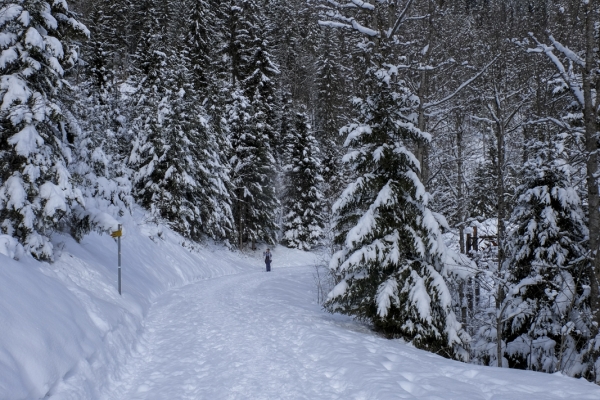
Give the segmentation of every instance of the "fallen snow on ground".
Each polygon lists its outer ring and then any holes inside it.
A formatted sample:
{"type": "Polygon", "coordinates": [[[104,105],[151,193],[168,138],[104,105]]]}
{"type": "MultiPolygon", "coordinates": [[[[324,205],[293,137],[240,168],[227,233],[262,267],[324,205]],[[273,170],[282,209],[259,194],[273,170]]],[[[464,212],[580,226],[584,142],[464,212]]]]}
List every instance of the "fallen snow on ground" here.
{"type": "Polygon", "coordinates": [[[17,262],[0,253],[0,399],[230,399],[559,399],[600,399],[600,387],[587,382],[556,375],[474,366],[451,361],[413,348],[398,340],[385,340],[349,318],[324,313],[318,304],[313,269],[320,258],[312,254],[276,247],[273,252],[273,272],[265,273],[261,248],[240,254],[211,243],[189,250],[190,245],[168,229],[145,222],[139,209],[134,217],[124,218],[123,259],[123,297],[116,292],[116,242],[106,235],[89,234],[79,245],[66,236],[56,235],[54,245],[63,251],[54,264],[41,263],[26,257],[17,262]]]}
{"type": "Polygon", "coordinates": [[[600,388],[590,383],[557,375],[474,366],[452,361],[414,348],[395,340],[386,340],[375,335],[366,328],[344,317],[324,314],[316,302],[311,266],[274,269],[271,273],[253,271],[196,283],[161,297],[153,306],[146,321],[137,355],[128,365],[120,381],[103,398],[110,399],[397,399],[600,399],[600,388]]]}
{"type": "MultiPolygon", "coordinates": [[[[165,293],[196,281],[250,271],[261,271],[263,267],[260,250],[241,253],[228,251],[223,245],[205,244],[190,251],[191,245],[180,236],[166,228],[146,221],[143,212],[138,208],[133,216],[126,216],[122,219],[125,235],[122,240],[123,295],[119,296],[117,289],[117,243],[107,235],[89,234],[78,244],[70,236],[57,234],[52,238],[56,249],[62,249],[54,264],[40,263],[29,257],[20,257],[19,261],[13,261],[10,243],[0,237],[0,337],[0,399],[37,399],[47,397],[59,399],[96,399],[109,382],[119,378],[122,367],[134,352],[144,328],[144,320],[152,303],[165,293]]],[[[277,248],[274,253],[307,264],[315,258],[312,254],[277,248]]]]}

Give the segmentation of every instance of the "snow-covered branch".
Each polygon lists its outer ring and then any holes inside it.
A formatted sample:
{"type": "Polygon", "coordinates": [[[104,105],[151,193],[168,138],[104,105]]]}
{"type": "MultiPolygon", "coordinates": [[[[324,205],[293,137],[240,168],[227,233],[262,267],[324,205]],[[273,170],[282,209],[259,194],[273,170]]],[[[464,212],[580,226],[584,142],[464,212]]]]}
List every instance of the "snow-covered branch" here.
{"type": "MultiPolygon", "coordinates": [[[[537,44],[537,48],[532,49],[528,49],[528,52],[543,53],[554,63],[562,79],[568,86],[580,105],[584,106],[585,102],[584,101],[583,91],[580,85],[574,81],[572,77],[568,74],[564,65],[552,51],[556,48],[553,46],[547,46],[537,40],[533,34],[530,34],[537,44]]],[[[576,57],[576,55],[566,48],[554,40],[554,43],[558,43],[562,49],[576,57]]],[[[563,52],[572,62],[573,60],[569,56],[563,52]]]]}
{"type": "Polygon", "coordinates": [[[549,38],[555,48],[562,53],[569,59],[575,63],[582,67],[585,67],[585,61],[570,49],[562,45],[560,42],[556,41],[552,35],[549,35],[549,38]]]}
{"type": "Polygon", "coordinates": [[[398,17],[395,23],[393,28],[389,31],[388,36],[388,38],[392,37],[397,31],[405,19],[405,17],[409,9],[413,2],[413,0],[409,0],[401,13],[398,17]]]}
{"type": "Polygon", "coordinates": [[[446,102],[453,98],[483,74],[498,58],[497,56],[489,63],[479,72],[475,75],[466,81],[461,84],[454,92],[449,95],[438,101],[426,103],[423,106],[424,109],[426,109],[437,106],[446,102]]]}
{"type": "Polygon", "coordinates": [[[379,36],[378,32],[362,25],[352,18],[350,20],[350,24],[348,24],[332,21],[325,21],[319,20],[318,23],[321,26],[325,26],[335,28],[342,28],[355,30],[366,35],[374,37],[379,36]]]}
{"type": "Polygon", "coordinates": [[[352,0],[352,2],[360,8],[368,9],[369,10],[373,11],[375,8],[375,6],[371,4],[361,0],[352,0]]]}

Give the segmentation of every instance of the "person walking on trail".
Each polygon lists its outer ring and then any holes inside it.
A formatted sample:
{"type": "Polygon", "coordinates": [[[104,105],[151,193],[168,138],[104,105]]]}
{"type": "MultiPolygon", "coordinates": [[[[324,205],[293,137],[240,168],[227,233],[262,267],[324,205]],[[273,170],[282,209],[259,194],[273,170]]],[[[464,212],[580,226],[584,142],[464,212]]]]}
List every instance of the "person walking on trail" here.
{"type": "Polygon", "coordinates": [[[264,258],[265,256],[266,270],[268,272],[272,271],[271,270],[272,252],[271,254],[270,249],[267,248],[266,252],[263,253],[264,258]]]}

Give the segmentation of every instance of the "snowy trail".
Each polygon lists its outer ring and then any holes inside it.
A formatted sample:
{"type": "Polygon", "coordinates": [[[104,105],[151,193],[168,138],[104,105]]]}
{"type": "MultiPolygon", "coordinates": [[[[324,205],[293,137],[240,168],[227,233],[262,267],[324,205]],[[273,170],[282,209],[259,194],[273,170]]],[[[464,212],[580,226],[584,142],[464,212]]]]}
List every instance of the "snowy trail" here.
{"type": "Polygon", "coordinates": [[[147,318],[140,352],[125,368],[122,381],[115,384],[105,399],[513,399],[600,399],[600,388],[589,383],[560,376],[480,367],[451,361],[377,336],[347,318],[323,313],[315,302],[311,267],[276,269],[272,274],[257,271],[203,281],[166,294],[153,305],[147,318]]]}

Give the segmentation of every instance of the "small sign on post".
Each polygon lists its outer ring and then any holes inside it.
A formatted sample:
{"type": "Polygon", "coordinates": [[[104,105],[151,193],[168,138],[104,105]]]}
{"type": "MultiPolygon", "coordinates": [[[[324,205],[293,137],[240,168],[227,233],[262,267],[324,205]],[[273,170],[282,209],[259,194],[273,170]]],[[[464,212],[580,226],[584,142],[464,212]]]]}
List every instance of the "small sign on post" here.
{"type": "Polygon", "coordinates": [[[117,238],[118,244],[118,291],[120,295],[122,294],[121,275],[122,277],[121,270],[121,244],[122,230],[122,226],[120,223],[118,226],[118,230],[111,233],[111,237],[116,238],[117,238]]]}

